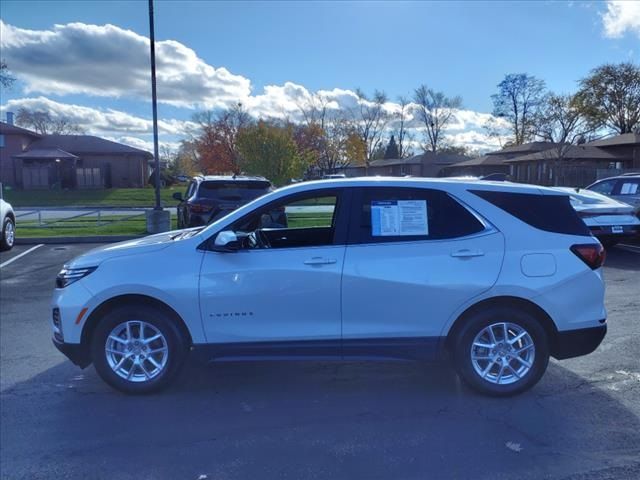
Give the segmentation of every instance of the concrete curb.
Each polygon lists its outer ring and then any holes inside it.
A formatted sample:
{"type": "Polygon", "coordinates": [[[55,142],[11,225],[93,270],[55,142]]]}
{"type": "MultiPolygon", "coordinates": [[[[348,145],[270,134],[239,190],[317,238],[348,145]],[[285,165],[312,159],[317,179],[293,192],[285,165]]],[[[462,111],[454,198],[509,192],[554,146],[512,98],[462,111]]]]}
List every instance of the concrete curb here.
{"type": "Polygon", "coordinates": [[[59,237],[41,237],[19,238],[15,238],[15,244],[18,245],[43,244],[56,244],[79,243],[112,243],[136,239],[144,237],[144,235],[104,235],[102,236],[81,236],[59,237]]]}

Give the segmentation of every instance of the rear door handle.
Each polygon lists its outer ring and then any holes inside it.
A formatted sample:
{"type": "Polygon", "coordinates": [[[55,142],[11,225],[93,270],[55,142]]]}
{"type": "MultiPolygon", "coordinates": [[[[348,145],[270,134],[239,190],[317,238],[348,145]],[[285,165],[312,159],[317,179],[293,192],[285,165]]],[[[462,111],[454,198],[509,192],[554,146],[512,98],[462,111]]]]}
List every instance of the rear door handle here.
{"type": "Polygon", "coordinates": [[[306,265],[323,265],[334,264],[338,261],[335,259],[319,257],[312,257],[312,258],[304,261],[305,266],[306,265]]]}
{"type": "Polygon", "coordinates": [[[464,258],[475,257],[484,256],[485,254],[483,251],[479,250],[462,249],[457,251],[451,252],[451,256],[453,257],[464,258]]]}

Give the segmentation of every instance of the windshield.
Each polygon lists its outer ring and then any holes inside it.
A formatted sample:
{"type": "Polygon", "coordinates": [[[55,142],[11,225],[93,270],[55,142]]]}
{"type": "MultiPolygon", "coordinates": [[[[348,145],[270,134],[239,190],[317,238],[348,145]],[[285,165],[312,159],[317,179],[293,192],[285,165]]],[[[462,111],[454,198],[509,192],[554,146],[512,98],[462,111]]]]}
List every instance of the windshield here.
{"type": "Polygon", "coordinates": [[[199,192],[199,197],[203,198],[232,201],[245,201],[253,199],[268,192],[270,185],[268,182],[230,182],[206,181],[201,184],[199,192]]]}

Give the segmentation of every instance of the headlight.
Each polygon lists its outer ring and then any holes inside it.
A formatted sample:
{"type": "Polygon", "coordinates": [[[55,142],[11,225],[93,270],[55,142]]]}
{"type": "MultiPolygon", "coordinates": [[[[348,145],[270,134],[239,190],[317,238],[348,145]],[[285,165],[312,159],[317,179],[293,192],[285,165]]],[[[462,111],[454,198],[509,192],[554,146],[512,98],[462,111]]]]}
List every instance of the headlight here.
{"type": "Polygon", "coordinates": [[[93,272],[98,267],[74,268],[68,268],[65,266],[58,274],[56,278],[56,288],[64,288],[69,285],[77,281],[93,272]]]}

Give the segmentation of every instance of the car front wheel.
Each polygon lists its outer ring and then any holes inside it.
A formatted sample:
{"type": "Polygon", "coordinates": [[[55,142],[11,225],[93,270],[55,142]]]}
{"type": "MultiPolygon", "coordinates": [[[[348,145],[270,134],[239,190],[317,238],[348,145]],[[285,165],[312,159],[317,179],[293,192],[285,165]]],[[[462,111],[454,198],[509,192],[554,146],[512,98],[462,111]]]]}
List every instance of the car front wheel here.
{"type": "Polygon", "coordinates": [[[99,322],[94,333],[91,347],[92,359],[97,372],[109,385],[123,392],[133,394],[149,393],[166,387],[178,372],[184,360],[186,349],[185,342],[173,318],[160,309],[147,306],[125,306],[117,308],[105,315],[99,322]]]}
{"type": "Polygon", "coordinates": [[[0,248],[3,250],[9,250],[13,247],[15,240],[15,224],[10,217],[6,217],[3,222],[2,229],[2,234],[0,240],[0,248]]]}
{"type": "Polygon", "coordinates": [[[477,312],[464,319],[465,324],[459,331],[454,340],[453,352],[456,369],[464,381],[479,392],[494,396],[510,396],[526,391],[538,382],[547,368],[549,357],[549,342],[546,332],[536,317],[527,312],[513,308],[499,307],[491,307],[484,311],[477,312]]]}

